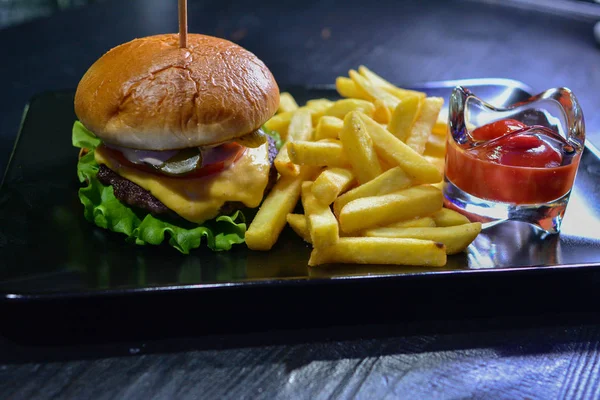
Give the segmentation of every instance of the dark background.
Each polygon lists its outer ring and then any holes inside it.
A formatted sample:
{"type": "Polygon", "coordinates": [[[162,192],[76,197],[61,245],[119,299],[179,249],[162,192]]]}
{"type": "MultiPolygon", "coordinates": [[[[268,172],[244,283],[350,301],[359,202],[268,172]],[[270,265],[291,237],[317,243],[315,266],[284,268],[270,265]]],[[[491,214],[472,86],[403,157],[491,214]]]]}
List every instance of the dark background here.
{"type": "MultiPolygon", "coordinates": [[[[59,346],[36,344],[0,337],[0,397],[20,399],[65,397],[134,398],[219,398],[272,398],[383,397],[440,398],[474,397],[511,398],[597,398],[600,394],[598,381],[600,333],[596,302],[592,301],[584,307],[573,305],[571,310],[539,315],[507,315],[463,320],[441,319],[433,321],[386,321],[379,324],[290,331],[246,332],[243,325],[231,333],[197,338],[190,332],[152,340],[136,340],[114,337],[93,344],[85,343],[85,329],[75,330],[82,338],[59,346]]],[[[189,31],[227,37],[257,54],[269,66],[280,84],[334,83],[334,78],[363,63],[393,82],[404,83],[465,78],[497,77],[519,79],[538,91],[557,86],[568,86],[576,93],[584,109],[590,141],[600,145],[600,95],[600,49],[593,36],[593,26],[600,18],[599,6],[588,2],[548,1],[383,1],[261,1],[189,1],[189,31]]],[[[8,27],[0,31],[2,89],[0,99],[0,171],[4,171],[25,104],[33,95],[46,90],[73,89],[89,65],[111,47],[136,37],[177,31],[176,1],[106,0],[57,12],[67,2],[39,8],[51,16],[8,27]]],[[[2,2],[2,24],[17,7],[14,2],[2,2]]],[[[188,304],[190,317],[202,319],[202,305],[188,304]]],[[[381,304],[393,314],[395,307],[410,307],[410,304],[381,304]]],[[[28,325],[27,314],[18,323],[28,325]]]]}

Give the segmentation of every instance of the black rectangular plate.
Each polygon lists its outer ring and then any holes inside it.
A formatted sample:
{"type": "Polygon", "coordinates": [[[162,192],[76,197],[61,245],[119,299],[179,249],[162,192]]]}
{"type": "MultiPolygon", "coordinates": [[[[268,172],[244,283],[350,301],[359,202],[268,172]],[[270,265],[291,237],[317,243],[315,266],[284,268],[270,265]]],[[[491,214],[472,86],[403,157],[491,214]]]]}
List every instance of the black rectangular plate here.
{"type": "MultiPolygon", "coordinates": [[[[586,302],[580,289],[594,285],[598,277],[595,268],[600,261],[600,189],[597,184],[600,173],[600,161],[596,148],[588,147],[583,157],[561,235],[541,240],[528,226],[517,223],[502,224],[484,231],[464,254],[451,256],[445,268],[344,265],[308,268],[309,247],[287,227],[273,250],[266,252],[248,251],[243,244],[228,252],[216,253],[202,247],[186,257],[166,246],[136,246],[125,242],[123,236],[97,228],[85,220],[77,194],[79,184],[76,177],[77,150],[71,146],[71,128],[75,119],[72,92],[48,92],[35,97],[29,104],[0,192],[0,306],[15,312],[25,304],[36,304],[45,310],[39,315],[61,315],[66,319],[93,318],[99,322],[106,313],[90,312],[90,307],[110,308],[110,319],[117,314],[124,318],[152,319],[161,313],[174,317],[173,309],[201,308],[213,317],[229,313],[276,320],[285,325],[309,322],[311,314],[329,322],[331,316],[373,320],[390,315],[389,309],[374,311],[374,304],[397,304],[402,300],[418,305],[410,310],[403,308],[393,315],[407,317],[419,312],[455,314],[465,311],[460,304],[469,304],[469,314],[488,315],[518,308],[564,308],[566,303],[552,294],[570,284],[571,296],[586,302]]],[[[447,99],[454,85],[463,85],[498,107],[528,98],[531,89],[519,82],[499,78],[457,81],[433,82],[411,87],[447,99]]],[[[289,91],[301,102],[314,97],[337,98],[332,87],[289,87],[289,91]]]]}

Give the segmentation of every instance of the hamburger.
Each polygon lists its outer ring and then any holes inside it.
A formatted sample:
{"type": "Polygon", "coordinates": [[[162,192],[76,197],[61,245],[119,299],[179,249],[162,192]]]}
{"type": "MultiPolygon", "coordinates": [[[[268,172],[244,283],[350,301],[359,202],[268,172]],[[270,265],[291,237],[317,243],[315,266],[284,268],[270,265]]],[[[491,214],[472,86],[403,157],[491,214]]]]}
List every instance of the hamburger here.
{"type": "Polygon", "coordinates": [[[258,207],[276,174],[272,164],[277,151],[277,135],[261,127],[276,112],[279,102],[279,89],[271,72],[254,54],[227,40],[198,34],[189,34],[187,48],[180,48],[178,34],[166,34],[136,39],[111,49],[93,64],[82,78],[76,90],[74,106],[77,117],[73,130],[73,144],[81,149],[78,170],[79,180],[86,185],[78,191],[85,217],[100,227],[127,235],[127,239],[138,244],[159,244],[165,241],[185,254],[204,241],[212,250],[228,250],[234,244],[243,242],[246,225],[241,209],[258,207]]]}

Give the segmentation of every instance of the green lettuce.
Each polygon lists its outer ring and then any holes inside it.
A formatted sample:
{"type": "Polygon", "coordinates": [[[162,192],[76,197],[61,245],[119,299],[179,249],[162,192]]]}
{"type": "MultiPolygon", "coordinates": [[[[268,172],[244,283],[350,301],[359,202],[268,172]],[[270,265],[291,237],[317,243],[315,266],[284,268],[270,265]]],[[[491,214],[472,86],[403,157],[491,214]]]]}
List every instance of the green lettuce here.
{"type": "Polygon", "coordinates": [[[101,144],[101,140],[98,138],[90,131],[79,121],[76,121],[73,126],[72,135],[72,143],[74,147],[83,148],[91,150],[95,149],[97,146],[101,144]]]}
{"type": "Polygon", "coordinates": [[[99,166],[94,157],[94,150],[101,142],[95,135],[84,127],[80,122],[76,121],[73,127],[72,143],[76,147],[88,149],[88,153],[81,157],[77,166],[77,172],[79,180],[86,185],[79,190],[79,198],[84,207],[84,214],[85,218],[100,227],[126,235],[126,240],[139,245],[151,244],[158,245],[167,239],[170,246],[185,254],[200,246],[204,237],[209,248],[215,251],[229,250],[235,244],[243,243],[246,229],[245,217],[242,212],[238,211],[229,216],[223,215],[199,225],[182,220],[174,221],[166,217],[154,216],[149,213],[134,209],[120,202],[114,195],[112,186],[105,186],[97,178],[99,166]]]}
{"type": "Polygon", "coordinates": [[[266,126],[262,126],[262,129],[264,133],[268,135],[272,138],[274,139],[277,150],[280,150],[283,144],[283,141],[280,135],[277,131],[268,129],[266,126]]]}

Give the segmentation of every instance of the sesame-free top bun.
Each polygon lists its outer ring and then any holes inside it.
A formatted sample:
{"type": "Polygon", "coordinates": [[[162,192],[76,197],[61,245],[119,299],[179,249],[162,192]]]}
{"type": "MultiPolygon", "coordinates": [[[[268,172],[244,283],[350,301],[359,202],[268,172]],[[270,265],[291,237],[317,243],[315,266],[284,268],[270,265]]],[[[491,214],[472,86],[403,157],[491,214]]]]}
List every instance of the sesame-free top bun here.
{"type": "Polygon", "coordinates": [[[138,149],[151,150],[178,149],[220,143],[249,133],[257,129],[276,112],[279,101],[278,87],[269,69],[254,54],[227,40],[198,34],[189,34],[187,49],[179,48],[178,34],[166,34],[136,39],[113,48],[94,63],[79,82],[75,97],[75,111],[80,121],[106,143],[138,149]]]}

